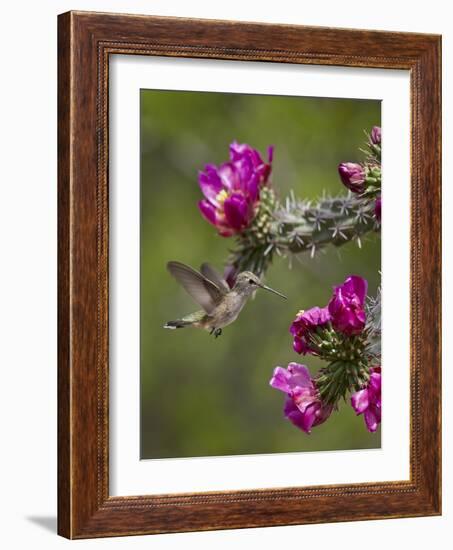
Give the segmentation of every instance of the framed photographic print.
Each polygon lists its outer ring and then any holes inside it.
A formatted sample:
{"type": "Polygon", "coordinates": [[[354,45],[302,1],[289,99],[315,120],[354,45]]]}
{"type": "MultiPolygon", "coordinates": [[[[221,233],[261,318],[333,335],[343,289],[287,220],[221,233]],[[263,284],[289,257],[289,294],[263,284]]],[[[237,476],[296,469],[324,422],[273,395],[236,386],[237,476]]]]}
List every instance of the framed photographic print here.
{"type": "Polygon", "coordinates": [[[59,15],[59,498],[58,531],[67,538],[79,538],[432,515],[441,514],[440,319],[440,37],[432,35],[77,12],[59,15]]]}

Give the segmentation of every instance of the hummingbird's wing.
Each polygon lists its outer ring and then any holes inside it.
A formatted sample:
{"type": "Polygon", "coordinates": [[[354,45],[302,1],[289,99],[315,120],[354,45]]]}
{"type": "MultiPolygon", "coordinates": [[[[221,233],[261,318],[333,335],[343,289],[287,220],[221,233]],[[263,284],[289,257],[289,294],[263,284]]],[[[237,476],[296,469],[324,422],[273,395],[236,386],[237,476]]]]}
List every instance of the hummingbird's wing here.
{"type": "Polygon", "coordinates": [[[202,275],[211,281],[214,282],[221,292],[225,294],[230,291],[228,284],[224,278],[217,271],[211,264],[206,262],[201,265],[201,271],[202,275]]]}
{"type": "Polygon", "coordinates": [[[179,262],[173,261],[167,262],[167,268],[170,273],[184,288],[195,301],[209,314],[215,309],[222,299],[224,293],[221,292],[216,284],[188,266],[179,262]]]}

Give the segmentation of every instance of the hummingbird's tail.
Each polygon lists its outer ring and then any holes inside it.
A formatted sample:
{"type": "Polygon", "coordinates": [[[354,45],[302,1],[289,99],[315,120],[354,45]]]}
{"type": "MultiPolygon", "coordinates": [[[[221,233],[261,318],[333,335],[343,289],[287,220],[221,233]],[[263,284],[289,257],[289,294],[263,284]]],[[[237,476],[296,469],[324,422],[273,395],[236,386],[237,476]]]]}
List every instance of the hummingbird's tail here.
{"type": "Polygon", "coordinates": [[[173,321],[169,321],[165,324],[163,328],[170,329],[174,329],[183,328],[187,326],[189,326],[193,323],[190,321],[180,320],[177,320],[173,321]]]}

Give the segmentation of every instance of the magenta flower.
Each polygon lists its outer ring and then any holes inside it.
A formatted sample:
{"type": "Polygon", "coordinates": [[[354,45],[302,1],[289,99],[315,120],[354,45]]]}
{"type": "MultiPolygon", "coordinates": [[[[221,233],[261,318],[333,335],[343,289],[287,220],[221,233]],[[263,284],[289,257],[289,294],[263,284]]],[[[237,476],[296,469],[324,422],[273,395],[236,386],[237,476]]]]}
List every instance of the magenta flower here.
{"type": "Polygon", "coordinates": [[[339,174],[342,181],[344,185],[354,193],[362,193],[365,189],[364,182],[365,184],[365,176],[366,176],[364,167],[357,163],[348,162],[339,164],[338,169],[339,174]]]}
{"type": "Polygon", "coordinates": [[[259,179],[259,184],[264,184],[268,182],[272,167],[273,154],[274,146],[269,146],[267,151],[268,155],[268,161],[266,164],[262,159],[258,151],[246,144],[239,144],[234,141],[230,146],[230,158],[233,163],[244,163],[246,166],[250,162],[259,179]]]}
{"type": "Polygon", "coordinates": [[[354,393],[351,397],[351,404],[357,415],[364,414],[364,418],[368,432],[375,432],[381,420],[381,367],[375,367],[370,369],[371,373],[370,379],[367,387],[354,393]]]}
{"type": "Polygon", "coordinates": [[[315,328],[325,326],[330,320],[330,314],[327,308],[314,307],[306,311],[301,310],[297,315],[290,327],[290,333],[294,336],[293,347],[296,352],[300,354],[312,353],[313,351],[310,345],[310,334],[317,329],[315,328]]]}
{"type": "Polygon", "coordinates": [[[375,206],[374,211],[376,219],[380,222],[381,220],[381,210],[382,204],[381,197],[378,197],[375,202],[375,206]]]}
{"type": "Polygon", "coordinates": [[[372,144],[376,145],[380,145],[381,143],[381,128],[377,126],[374,126],[371,131],[370,138],[372,144]]]}
{"type": "Polygon", "coordinates": [[[328,305],[328,310],[330,314],[333,327],[338,331],[348,335],[359,334],[363,329],[365,325],[366,317],[364,309],[364,304],[367,291],[367,281],[360,276],[350,275],[342,285],[335,287],[333,296],[328,305]]]}
{"type": "Polygon", "coordinates": [[[233,142],[230,146],[230,161],[217,167],[211,164],[205,165],[205,170],[199,172],[199,184],[205,198],[198,203],[199,208],[205,219],[216,227],[220,235],[227,237],[240,233],[248,227],[254,218],[259,201],[261,187],[266,184],[270,175],[273,152],[273,147],[268,147],[268,163],[263,161],[258,151],[246,144],[240,144],[233,142]]]}
{"type": "Polygon", "coordinates": [[[296,363],[290,363],[286,369],[276,366],[269,384],[274,388],[286,393],[287,397],[284,408],[284,414],[293,424],[305,432],[310,433],[312,428],[324,422],[330,415],[332,411],[332,406],[325,406],[320,399],[315,385],[306,366],[296,363]]]}

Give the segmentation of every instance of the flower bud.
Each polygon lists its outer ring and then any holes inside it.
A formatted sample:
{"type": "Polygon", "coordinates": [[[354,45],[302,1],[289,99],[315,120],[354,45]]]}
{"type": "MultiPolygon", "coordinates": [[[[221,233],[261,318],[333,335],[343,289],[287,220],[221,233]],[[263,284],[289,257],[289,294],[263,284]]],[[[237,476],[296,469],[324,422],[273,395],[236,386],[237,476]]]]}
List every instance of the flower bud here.
{"type": "Polygon", "coordinates": [[[365,189],[364,182],[365,184],[365,176],[366,176],[364,167],[357,163],[348,162],[339,164],[338,169],[339,174],[343,184],[350,190],[355,193],[362,193],[365,189]]]}
{"type": "Polygon", "coordinates": [[[377,126],[374,126],[371,131],[370,138],[371,144],[376,145],[380,145],[381,143],[381,128],[377,126]]]}

